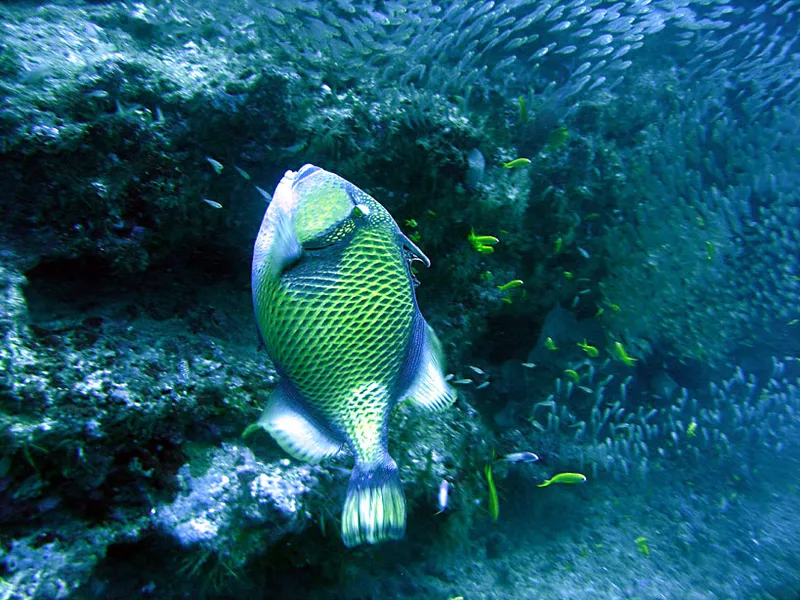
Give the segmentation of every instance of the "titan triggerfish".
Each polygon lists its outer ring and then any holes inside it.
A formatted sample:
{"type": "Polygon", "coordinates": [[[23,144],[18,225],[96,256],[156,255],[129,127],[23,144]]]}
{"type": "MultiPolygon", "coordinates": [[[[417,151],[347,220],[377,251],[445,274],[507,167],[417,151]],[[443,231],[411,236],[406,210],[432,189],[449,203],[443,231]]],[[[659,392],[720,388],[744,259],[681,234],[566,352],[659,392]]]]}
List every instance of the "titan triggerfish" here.
{"type": "Polygon", "coordinates": [[[255,245],[252,267],[252,289],[256,320],[267,351],[281,378],[257,423],[267,431],[287,453],[314,464],[347,448],[355,457],[342,514],[342,538],[347,547],[404,537],[406,522],[406,504],[396,463],[388,453],[388,429],[391,410],[405,398],[431,410],[445,409],[457,396],[443,376],[443,352],[440,342],[419,311],[410,264],[415,259],[429,266],[431,261],[401,231],[387,210],[375,199],[340,176],[308,164],[296,172],[287,171],[277,187],[262,222],[255,245]]]}

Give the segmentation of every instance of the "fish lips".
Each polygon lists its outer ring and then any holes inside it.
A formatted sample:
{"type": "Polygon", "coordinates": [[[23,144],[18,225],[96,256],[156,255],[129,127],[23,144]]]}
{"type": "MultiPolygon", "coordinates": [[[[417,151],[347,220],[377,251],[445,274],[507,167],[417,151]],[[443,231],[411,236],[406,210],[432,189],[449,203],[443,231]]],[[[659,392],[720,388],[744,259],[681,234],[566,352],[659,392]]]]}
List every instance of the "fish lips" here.
{"type": "Polygon", "coordinates": [[[297,171],[287,170],[278,185],[273,195],[273,200],[278,200],[277,204],[282,204],[285,208],[289,208],[293,203],[292,196],[298,185],[317,173],[324,172],[321,168],[310,164],[306,164],[297,171]]]}

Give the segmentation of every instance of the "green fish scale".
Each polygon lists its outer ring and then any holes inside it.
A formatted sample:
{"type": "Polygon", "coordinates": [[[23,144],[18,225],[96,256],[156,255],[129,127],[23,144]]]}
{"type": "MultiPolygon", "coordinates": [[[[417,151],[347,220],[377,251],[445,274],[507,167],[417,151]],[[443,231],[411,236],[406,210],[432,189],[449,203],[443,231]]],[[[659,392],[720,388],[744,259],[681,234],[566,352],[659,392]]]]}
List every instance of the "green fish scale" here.
{"type": "Polygon", "coordinates": [[[267,295],[262,306],[266,306],[264,335],[268,352],[301,394],[335,431],[340,432],[350,443],[358,458],[366,462],[378,461],[386,452],[386,421],[394,399],[391,395],[406,355],[416,306],[402,249],[398,243],[393,223],[381,219],[357,231],[338,262],[322,261],[312,274],[293,275],[291,269],[267,295]]]}

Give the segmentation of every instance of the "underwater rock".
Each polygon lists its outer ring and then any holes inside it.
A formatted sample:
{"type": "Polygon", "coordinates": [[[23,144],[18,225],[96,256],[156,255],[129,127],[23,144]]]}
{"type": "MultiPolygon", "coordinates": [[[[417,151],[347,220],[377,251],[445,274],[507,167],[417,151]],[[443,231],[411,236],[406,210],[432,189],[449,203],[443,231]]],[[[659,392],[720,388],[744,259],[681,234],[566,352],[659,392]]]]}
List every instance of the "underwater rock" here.
{"type": "Polygon", "coordinates": [[[209,448],[204,456],[197,456],[194,464],[186,464],[177,472],[180,490],[174,502],[155,507],[152,512],[152,519],[155,526],[165,533],[172,536],[183,546],[198,547],[225,557],[229,565],[235,568],[285,535],[302,531],[309,524],[309,515],[305,508],[304,496],[317,484],[316,467],[298,464],[290,464],[289,460],[267,464],[258,461],[248,447],[226,443],[219,448],[209,448]],[[202,471],[193,476],[195,470],[202,471]]]}
{"type": "Polygon", "coordinates": [[[595,320],[587,319],[579,320],[572,311],[556,306],[546,316],[540,333],[535,346],[528,355],[527,360],[531,363],[544,365],[555,360],[563,361],[567,357],[575,358],[585,356],[580,347],[583,340],[596,340],[598,344],[604,335],[601,325],[595,320]]]}
{"type": "Polygon", "coordinates": [[[467,165],[468,165],[465,182],[468,188],[474,190],[482,183],[485,171],[486,163],[484,156],[479,149],[475,148],[468,153],[467,158],[467,165]]]}

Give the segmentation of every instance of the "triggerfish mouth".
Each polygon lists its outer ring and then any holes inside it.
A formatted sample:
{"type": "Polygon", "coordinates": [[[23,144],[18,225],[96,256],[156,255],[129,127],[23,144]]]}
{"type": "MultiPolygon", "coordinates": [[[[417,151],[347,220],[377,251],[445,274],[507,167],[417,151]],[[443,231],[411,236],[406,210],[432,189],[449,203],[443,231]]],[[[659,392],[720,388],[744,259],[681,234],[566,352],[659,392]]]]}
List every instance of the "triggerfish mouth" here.
{"type": "Polygon", "coordinates": [[[313,464],[348,448],[355,458],[342,513],[342,538],[347,547],[404,537],[406,522],[406,504],[397,466],[388,451],[388,424],[392,409],[406,398],[430,410],[442,410],[455,400],[456,394],[443,377],[444,360],[440,342],[418,309],[410,266],[414,259],[430,265],[428,258],[401,231],[387,210],[369,195],[338,175],[308,164],[296,172],[287,171],[277,187],[262,222],[255,245],[252,267],[252,288],[256,320],[267,351],[281,377],[256,425],[263,427],[288,454],[313,464]]]}

